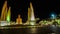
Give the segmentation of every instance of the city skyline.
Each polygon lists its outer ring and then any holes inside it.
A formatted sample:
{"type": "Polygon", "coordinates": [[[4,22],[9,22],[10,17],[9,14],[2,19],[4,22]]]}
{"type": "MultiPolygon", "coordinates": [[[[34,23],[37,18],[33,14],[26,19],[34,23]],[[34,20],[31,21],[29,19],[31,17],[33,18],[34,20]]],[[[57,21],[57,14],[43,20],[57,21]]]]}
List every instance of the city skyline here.
{"type": "MultiPolygon", "coordinates": [[[[15,0],[15,1],[13,0],[8,1],[8,6],[11,6],[12,9],[11,12],[12,12],[12,16],[11,16],[12,18],[11,19],[12,21],[15,21],[17,17],[18,14],[20,14],[23,20],[23,21],[26,21],[27,20],[27,12],[28,12],[28,7],[30,2],[32,2],[33,5],[34,11],[35,12],[35,17],[40,18],[41,19],[42,18],[43,19],[43,18],[49,18],[49,15],[51,12],[54,12],[56,13],[59,14],[59,12],[60,10],[59,9],[58,3],[56,1],[52,1],[52,2],[51,1],[50,2],[48,2],[46,0],[45,5],[43,1],[41,2],[41,1],[39,2],[39,0],[36,1],[33,0],[33,1],[30,1],[31,0],[25,1],[25,0],[22,0],[22,1],[17,0],[17,1],[15,0]],[[49,4],[49,3],[51,3],[49,4]],[[46,4],[48,4],[46,5],[46,4]],[[55,4],[53,5],[53,4],[55,4]],[[56,2],[56,3],[55,3],[56,2]],[[40,4],[39,4],[40,3],[40,4]],[[58,6],[58,7],[57,6],[58,6]]],[[[2,8],[2,5],[3,5],[4,1],[1,0],[2,2],[1,2],[1,8],[0,8],[0,12],[2,8]]]]}

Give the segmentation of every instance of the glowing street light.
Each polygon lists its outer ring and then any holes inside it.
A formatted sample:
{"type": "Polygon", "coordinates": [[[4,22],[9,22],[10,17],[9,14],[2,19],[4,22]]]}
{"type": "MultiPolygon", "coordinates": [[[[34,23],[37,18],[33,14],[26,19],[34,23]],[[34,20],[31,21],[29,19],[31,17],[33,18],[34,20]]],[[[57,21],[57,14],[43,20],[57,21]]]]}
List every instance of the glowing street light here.
{"type": "Polygon", "coordinates": [[[58,16],[56,14],[52,13],[51,15],[51,19],[54,19],[58,16]]]}
{"type": "Polygon", "coordinates": [[[54,20],[55,16],[53,13],[51,16],[54,20]]]}

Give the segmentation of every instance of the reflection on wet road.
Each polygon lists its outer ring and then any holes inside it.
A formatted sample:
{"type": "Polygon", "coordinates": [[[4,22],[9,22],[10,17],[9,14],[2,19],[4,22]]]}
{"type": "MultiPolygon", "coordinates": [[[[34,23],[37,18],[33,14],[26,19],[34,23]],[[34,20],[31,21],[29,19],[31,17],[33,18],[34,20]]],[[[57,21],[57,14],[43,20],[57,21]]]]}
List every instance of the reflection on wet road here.
{"type": "Polygon", "coordinates": [[[10,28],[4,29],[0,29],[0,33],[5,34],[49,34],[53,33],[60,34],[60,27],[56,26],[56,28],[53,27],[55,26],[44,27],[46,26],[42,27],[33,27],[29,28],[31,27],[27,28],[10,28]]]}

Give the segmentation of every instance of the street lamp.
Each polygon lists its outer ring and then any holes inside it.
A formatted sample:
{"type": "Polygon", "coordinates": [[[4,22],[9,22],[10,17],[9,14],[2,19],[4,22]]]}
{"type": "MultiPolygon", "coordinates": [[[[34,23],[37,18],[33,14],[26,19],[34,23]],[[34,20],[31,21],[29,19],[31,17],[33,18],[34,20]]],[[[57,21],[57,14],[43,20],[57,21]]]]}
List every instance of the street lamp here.
{"type": "Polygon", "coordinates": [[[51,19],[55,19],[57,16],[57,15],[53,13],[52,15],[51,13],[51,19]]]}

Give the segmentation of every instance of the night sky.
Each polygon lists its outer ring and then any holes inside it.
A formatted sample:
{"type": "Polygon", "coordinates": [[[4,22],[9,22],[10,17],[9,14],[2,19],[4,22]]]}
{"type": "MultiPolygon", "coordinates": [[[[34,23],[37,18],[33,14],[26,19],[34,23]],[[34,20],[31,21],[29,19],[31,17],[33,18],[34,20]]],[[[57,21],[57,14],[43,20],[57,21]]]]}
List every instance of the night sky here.
{"type": "MultiPolygon", "coordinates": [[[[15,21],[17,17],[18,14],[20,14],[22,19],[23,19],[23,21],[24,23],[27,19],[27,15],[28,11],[29,3],[32,2],[34,9],[35,17],[38,18],[42,19],[47,18],[49,18],[50,13],[55,12],[57,15],[60,14],[60,1],[56,0],[58,1],[54,0],[47,0],[49,1],[43,0],[8,0],[8,8],[10,5],[11,9],[11,21],[15,21]]],[[[3,4],[5,0],[0,0],[0,11],[1,11],[3,4]]]]}

